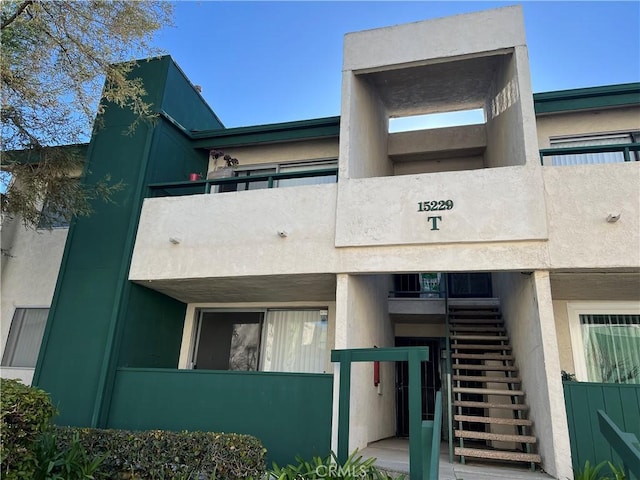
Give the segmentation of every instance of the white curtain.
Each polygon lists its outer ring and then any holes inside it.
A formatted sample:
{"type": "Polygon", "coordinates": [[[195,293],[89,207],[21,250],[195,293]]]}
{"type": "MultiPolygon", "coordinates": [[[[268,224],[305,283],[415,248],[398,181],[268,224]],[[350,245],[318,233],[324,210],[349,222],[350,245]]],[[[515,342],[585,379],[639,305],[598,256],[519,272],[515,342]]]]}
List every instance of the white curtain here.
{"type": "MultiPolygon", "coordinates": [[[[632,139],[630,134],[616,134],[612,135],[590,136],[551,140],[551,148],[559,148],[605,145],[613,145],[631,143],[632,139]]],[[[623,152],[605,152],[601,153],[594,153],[552,156],[552,165],[557,166],[572,165],[591,164],[614,163],[624,162],[624,156],[623,152]]]]}
{"type": "Polygon", "coordinates": [[[270,371],[316,373],[323,373],[325,369],[327,325],[326,312],[318,310],[273,310],[267,312],[266,320],[263,328],[262,359],[262,370],[270,371]]]}
{"type": "Polygon", "coordinates": [[[34,368],[36,363],[49,311],[49,309],[43,308],[17,308],[14,314],[2,362],[3,366],[34,368]]]}
{"type": "Polygon", "coordinates": [[[580,315],[588,379],[592,382],[613,383],[640,384],[640,315],[580,315]]]}

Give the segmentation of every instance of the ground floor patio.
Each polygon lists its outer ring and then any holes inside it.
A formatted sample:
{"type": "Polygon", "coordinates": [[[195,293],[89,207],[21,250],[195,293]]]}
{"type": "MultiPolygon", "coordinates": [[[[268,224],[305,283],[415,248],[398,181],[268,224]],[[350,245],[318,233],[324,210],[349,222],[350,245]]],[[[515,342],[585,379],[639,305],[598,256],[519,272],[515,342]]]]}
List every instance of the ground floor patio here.
{"type": "MultiPolygon", "coordinates": [[[[548,480],[553,477],[539,471],[533,472],[524,467],[508,463],[490,463],[474,461],[469,458],[465,465],[456,462],[450,464],[448,454],[448,444],[442,442],[439,466],[439,480],[548,480]]],[[[409,440],[405,438],[390,438],[371,443],[359,453],[365,458],[375,457],[377,460],[376,465],[390,472],[409,473],[409,440]]]]}

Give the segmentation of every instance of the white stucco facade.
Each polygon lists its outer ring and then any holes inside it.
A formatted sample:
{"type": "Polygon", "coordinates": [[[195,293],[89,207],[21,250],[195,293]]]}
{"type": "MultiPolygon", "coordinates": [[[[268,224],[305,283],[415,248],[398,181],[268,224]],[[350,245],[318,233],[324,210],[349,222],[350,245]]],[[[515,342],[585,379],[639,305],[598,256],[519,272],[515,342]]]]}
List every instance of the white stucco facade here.
{"type": "MultiPolygon", "coordinates": [[[[16,309],[21,308],[49,308],[51,304],[68,231],[67,227],[50,230],[40,230],[26,229],[19,221],[6,219],[2,226],[2,278],[0,315],[2,355],[4,356],[5,348],[16,309]]],[[[11,366],[3,364],[0,370],[2,377],[19,379],[26,384],[31,384],[35,366],[11,366]]]]}
{"type": "MultiPolygon", "coordinates": [[[[446,336],[444,300],[389,299],[397,274],[490,272],[494,297],[498,299],[516,357],[537,439],[542,468],[556,479],[572,478],[571,453],[560,371],[575,372],[579,354],[571,328],[573,303],[588,301],[613,308],[640,309],[640,161],[555,167],[540,160],[539,150],[551,147],[551,139],[573,136],[640,131],[640,107],[629,105],[558,110],[536,116],[521,8],[506,8],[349,34],[345,38],[339,135],[329,138],[295,139],[232,145],[224,151],[240,159],[243,170],[335,160],[338,182],[144,200],[128,276],[129,280],[179,300],[187,305],[178,368],[191,368],[198,313],[203,310],[328,309],[327,349],[393,347],[398,337],[440,339],[446,336]],[[389,134],[389,119],[408,115],[463,110],[481,107],[485,113],[484,124],[389,134]]],[[[67,231],[14,232],[11,255],[2,265],[2,345],[4,349],[15,307],[50,306],[67,231]]],[[[395,366],[383,363],[380,385],[374,387],[372,364],[353,364],[349,450],[396,434],[395,366]]],[[[327,361],[325,372],[334,373],[333,449],[337,441],[339,371],[327,361]]],[[[3,367],[3,376],[15,374],[3,367]]]]}

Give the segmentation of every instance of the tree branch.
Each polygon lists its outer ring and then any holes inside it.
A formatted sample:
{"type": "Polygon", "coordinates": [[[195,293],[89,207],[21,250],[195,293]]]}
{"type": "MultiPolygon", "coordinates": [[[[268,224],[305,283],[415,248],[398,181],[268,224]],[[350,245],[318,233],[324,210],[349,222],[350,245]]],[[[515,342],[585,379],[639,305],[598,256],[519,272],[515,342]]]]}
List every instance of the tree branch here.
{"type": "Polygon", "coordinates": [[[2,22],[0,29],[0,30],[3,29],[15,21],[18,16],[30,5],[34,3],[34,1],[32,0],[27,0],[20,4],[15,13],[8,18],[2,22]]]}

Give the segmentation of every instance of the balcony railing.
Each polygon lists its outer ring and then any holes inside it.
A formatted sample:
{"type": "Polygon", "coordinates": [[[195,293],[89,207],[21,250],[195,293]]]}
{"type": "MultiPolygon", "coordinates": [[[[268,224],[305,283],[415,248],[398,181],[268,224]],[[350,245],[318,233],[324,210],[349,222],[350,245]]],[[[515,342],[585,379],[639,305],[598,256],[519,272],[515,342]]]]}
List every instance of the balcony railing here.
{"type": "MultiPolygon", "coordinates": [[[[622,153],[621,159],[625,162],[640,161],[640,143],[625,143],[627,144],[604,145],[600,145],[573,147],[553,148],[541,149],[539,153],[541,162],[544,166],[544,158],[552,156],[583,155],[613,153],[622,153]]],[[[587,163],[612,163],[610,162],[584,162],[587,163]]]]}
{"type": "Polygon", "coordinates": [[[260,182],[266,182],[266,186],[261,188],[277,188],[280,180],[298,179],[320,177],[333,177],[336,182],[338,177],[338,168],[323,169],[282,173],[254,174],[246,176],[204,179],[192,181],[170,182],[149,184],[148,186],[151,190],[150,197],[180,196],[200,194],[207,194],[215,192],[215,186],[235,186],[255,183],[260,182]]]}

